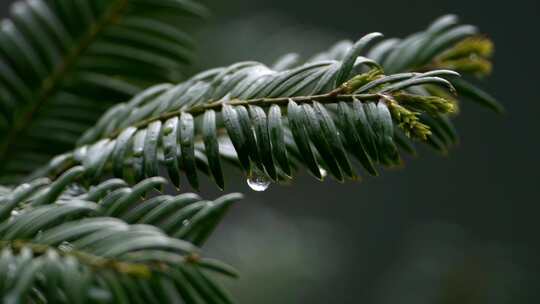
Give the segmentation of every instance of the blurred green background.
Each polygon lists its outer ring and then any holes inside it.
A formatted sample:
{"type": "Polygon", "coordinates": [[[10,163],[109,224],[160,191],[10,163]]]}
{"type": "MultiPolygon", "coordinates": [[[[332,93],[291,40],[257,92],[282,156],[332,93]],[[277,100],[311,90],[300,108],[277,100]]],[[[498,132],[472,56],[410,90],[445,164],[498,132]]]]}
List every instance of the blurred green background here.
{"type": "MultiPolygon", "coordinates": [[[[467,304],[540,303],[538,288],[540,284],[538,206],[540,193],[538,116],[540,112],[538,93],[540,2],[536,0],[494,1],[449,0],[381,1],[336,0],[330,1],[286,0],[205,0],[214,15],[199,33],[200,55],[193,71],[243,60],[258,60],[270,64],[281,55],[293,51],[307,57],[342,39],[356,39],[369,32],[380,31],[388,37],[406,35],[425,28],[433,19],[447,13],[457,13],[464,22],[475,24],[496,42],[495,72],[483,85],[502,101],[507,109],[507,115],[499,116],[470,103],[462,103],[462,114],[456,119],[462,142],[447,156],[441,156],[428,149],[420,149],[419,159],[407,159],[405,170],[387,171],[378,178],[340,185],[330,179],[321,184],[303,172],[290,187],[273,185],[263,193],[252,193],[238,171],[229,170],[227,190],[247,193],[246,199],[234,207],[208,246],[207,251],[235,265],[243,275],[240,280],[226,283],[242,303],[390,303],[394,304],[453,303],[467,304]]],[[[203,187],[203,195],[215,198],[219,193],[210,182],[203,187]]],[[[2,0],[4,15],[11,0],[2,0]]]]}
{"type": "Polygon", "coordinates": [[[214,20],[200,33],[201,49],[201,69],[251,59],[271,63],[284,53],[293,52],[308,56],[342,39],[356,39],[369,32],[380,31],[388,37],[403,36],[425,28],[433,19],[447,13],[459,14],[463,22],[475,24],[496,42],[495,71],[483,85],[504,103],[508,114],[499,116],[470,103],[464,103],[456,123],[461,133],[461,143],[447,156],[441,156],[428,149],[421,149],[419,159],[408,159],[404,170],[388,171],[378,178],[342,185],[330,180],[320,184],[304,172],[291,186],[273,186],[264,193],[252,193],[241,178],[229,178],[229,189],[247,193],[247,198],[234,209],[210,244],[211,250],[239,267],[244,276],[232,286],[243,303],[476,303],[539,303],[540,269],[538,261],[538,207],[540,193],[539,128],[537,122],[540,109],[537,92],[540,46],[540,4],[537,0],[495,1],[446,0],[442,1],[379,1],[236,0],[206,2],[214,13],[214,20]]]}

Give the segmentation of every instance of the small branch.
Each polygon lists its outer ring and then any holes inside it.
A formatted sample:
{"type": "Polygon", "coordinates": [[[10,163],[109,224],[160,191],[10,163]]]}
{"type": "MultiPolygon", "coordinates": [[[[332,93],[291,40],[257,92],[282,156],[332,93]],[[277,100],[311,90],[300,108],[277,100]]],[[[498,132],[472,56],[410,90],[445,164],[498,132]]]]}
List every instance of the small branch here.
{"type": "MultiPolygon", "coordinates": [[[[162,271],[169,266],[158,261],[146,264],[145,263],[127,262],[109,258],[98,256],[81,251],[76,250],[64,251],[54,246],[42,244],[38,244],[20,240],[8,241],[0,240],[0,249],[9,247],[16,251],[20,251],[24,248],[28,248],[33,252],[34,256],[39,256],[44,254],[49,250],[53,250],[63,256],[72,256],[89,267],[107,270],[112,269],[121,273],[142,277],[149,277],[153,271],[162,271]]],[[[187,264],[197,265],[202,258],[197,254],[190,254],[181,257],[178,261],[187,264]]]]}
{"type": "Polygon", "coordinates": [[[53,250],[63,256],[72,256],[86,265],[96,269],[113,269],[119,272],[131,275],[147,277],[149,276],[152,269],[152,265],[119,261],[114,259],[106,258],[75,250],[63,251],[56,247],[43,244],[39,244],[27,242],[27,241],[16,240],[14,241],[0,241],[0,248],[10,247],[16,251],[19,251],[26,247],[31,250],[35,256],[43,255],[49,250],[53,250]]]}
{"type": "Polygon", "coordinates": [[[43,80],[36,97],[37,101],[32,103],[21,111],[22,117],[14,120],[15,124],[3,141],[0,145],[0,159],[5,161],[8,157],[8,151],[15,139],[28,128],[33,117],[43,106],[56,91],[60,82],[76,63],[78,59],[96,39],[103,30],[108,26],[117,22],[122,14],[128,6],[128,0],[117,0],[105,13],[103,17],[89,29],[88,33],[79,41],[77,45],[70,50],[60,64],[57,65],[49,77],[43,80]]]}
{"type": "MultiPolygon", "coordinates": [[[[255,99],[243,101],[239,100],[233,100],[226,103],[233,106],[245,106],[254,105],[264,107],[268,107],[272,105],[287,105],[290,99],[299,104],[318,102],[324,104],[330,104],[342,101],[351,102],[356,99],[361,100],[375,100],[380,98],[380,94],[373,94],[341,95],[330,92],[330,93],[322,95],[305,96],[295,97],[265,98],[255,99]]],[[[199,114],[209,109],[221,109],[222,103],[217,104],[210,104],[202,107],[202,109],[195,108],[188,112],[195,114],[199,114]]]]}
{"type": "MultiPolygon", "coordinates": [[[[366,101],[373,100],[377,100],[381,98],[380,94],[339,94],[338,89],[326,94],[307,96],[288,97],[268,98],[262,98],[246,100],[240,100],[218,101],[194,107],[187,110],[178,110],[164,113],[160,115],[149,118],[131,126],[138,128],[144,127],[155,121],[162,121],[179,115],[182,113],[189,113],[195,116],[203,113],[209,110],[220,110],[225,103],[232,106],[252,106],[269,107],[273,105],[286,106],[290,99],[297,103],[301,104],[317,102],[324,104],[333,104],[341,101],[350,102],[357,100],[366,101]]],[[[117,137],[124,129],[113,131],[109,137],[112,139],[117,137]]]]}

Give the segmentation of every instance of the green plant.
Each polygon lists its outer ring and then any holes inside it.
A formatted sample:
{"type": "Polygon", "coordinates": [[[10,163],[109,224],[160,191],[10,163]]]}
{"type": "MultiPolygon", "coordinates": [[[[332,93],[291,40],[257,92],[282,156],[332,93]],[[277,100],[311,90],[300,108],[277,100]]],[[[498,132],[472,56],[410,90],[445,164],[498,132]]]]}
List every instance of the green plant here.
{"type": "Polygon", "coordinates": [[[501,113],[502,108],[491,96],[458,75],[483,76],[491,72],[492,43],[471,26],[458,24],[456,16],[441,17],[426,30],[404,39],[382,39],[379,33],[368,34],[354,43],[342,42],[304,62],[293,62],[287,54],[273,68],[257,62],[240,62],[229,66],[205,71],[177,84],[157,84],[164,81],[178,81],[181,65],[191,57],[192,41],[179,29],[189,21],[177,16],[205,16],[205,9],[187,0],[48,1],[32,0],[14,4],[11,19],[4,22],[1,32],[0,115],[0,178],[6,186],[0,187],[0,290],[5,303],[99,303],[103,302],[138,303],[233,303],[231,297],[216,283],[214,275],[238,276],[230,266],[202,256],[199,249],[240,194],[226,195],[213,201],[204,201],[197,194],[150,195],[170,182],[180,189],[180,172],[184,172],[191,186],[198,190],[200,173],[209,175],[221,190],[226,187],[221,162],[227,161],[241,169],[252,189],[262,192],[271,183],[289,182],[301,166],[321,181],[327,174],[341,182],[360,179],[359,166],[369,175],[377,175],[380,168],[401,165],[400,151],[415,153],[413,141],[423,142],[444,153],[459,140],[450,119],[458,110],[458,97],[463,96],[501,113]],[[158,177],[166,171],[169,180],[158,177]]]}

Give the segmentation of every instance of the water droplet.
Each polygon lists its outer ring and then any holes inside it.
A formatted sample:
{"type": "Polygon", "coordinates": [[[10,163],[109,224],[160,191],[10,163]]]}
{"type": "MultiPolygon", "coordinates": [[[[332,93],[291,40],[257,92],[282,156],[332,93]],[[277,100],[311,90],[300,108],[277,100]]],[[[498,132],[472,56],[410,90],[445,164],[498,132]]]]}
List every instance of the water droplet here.
{"type": "Polygon", "coordinates": [[[73,246],[70,242],[64,241],[59,245],[58,249],[61,251],[65,252],[69,252],[73,250],[73,246]]]}
{"type": "Polygon", "coordinates": [[[19,215],[21,213],[17,210],[12,210],[11,212],[11,216],[15,217],[19,215]]]}
{"type": "Polygon", "coordinates": [[[254,168],[249,176],[248,175],[247,183],[252,190],[260,192],[263,191],[267,190],[270,185],[271,182],[267,175],[263,172],[256,168],[254,168]]]}
{"type": "Polygon", "coordinates": [[[327,174],[327,170],[323,169],[325,168],[319,167],[320,174],[323,179],[327,177],[328,173],[327,174]]]}
{"type": "Polygon", "coordinates": [[[188,219],[186,219],[182,221],[182,225],[185,226],[186,226],[190,225],[191,221],[188,219]]]}

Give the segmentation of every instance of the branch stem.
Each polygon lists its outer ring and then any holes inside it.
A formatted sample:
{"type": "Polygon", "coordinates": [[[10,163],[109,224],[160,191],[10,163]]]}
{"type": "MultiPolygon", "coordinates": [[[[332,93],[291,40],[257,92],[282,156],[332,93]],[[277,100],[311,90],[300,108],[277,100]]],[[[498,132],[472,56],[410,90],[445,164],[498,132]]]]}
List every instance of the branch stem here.
{"type": "MultiPolygon", "coordinates": [[[[9,247],[16,251],[20,251],[24,248],[30,249],[35,256],[39,256],[44,254],[50,250],[54,250],[63,256],[72,256],[86,265],[95,269],[109,270],[112,269],[118,272],[141,277],[149,277],[153,271],[161,271],[167,266],[162,263],[156,262],[147,263],[123,261],[113,258],[104,257],[77,250],[62,251],[56,246],[33,243],[28,241],[16,240],[10,241],[0,240],[0,249],[7,248],[9,247]]],[[[197,264],[200,260],[199,254],[190,254],[179,257],[178,262],[189,264],[197,264]]]]}
{"type": "Polygon", "coordinates": [[[75,65],[78,59],[108,26],[117,22],[126,9],[128,4],[128,0],[116,0],[104,14],[102,18],[98,20],[78,42],[66,55],[61,62],[57,65],[49,76],[42,81],[41,86],[36,94],[36,102],[30,104],[20,112],[22,117],[14,119],[14,125],[0,144],[0,158],[4,164],[9,155],[9,149],[13,146],[13,142],[28,128],[33,117],[55,93],[62,81],[75,65]]]}
{"type": "MultiPolygon", "coordinates": [[[[131,126],[138,128],[146,127],[146,126],[155,121],[162,121],[179,115],[182,113],[189,113],[195,116],[199,115],[209,110],[220,110],[224,104],[235,106],[253,106],[268,107],[275,105],[285,106],[291,100],[297,103],[302,104],[317,102],[324,104],[332,104],[342,101],[347,102],[351,102],[355,100],[368,101],[373,100],[377,100],[381,98],[381,94],[339,94],[339,91],[333,91],[326,94],[306,96],[267,98],[261,98],[245,100],[241,100],[235,99],[227,101],[218,101],[196,106],[187,110],[182,109],[168,112],[141,121],[131,126]]],[[[116,138],[124,129],[113,131],[109,137],[110,138],[116,138]]]]}

